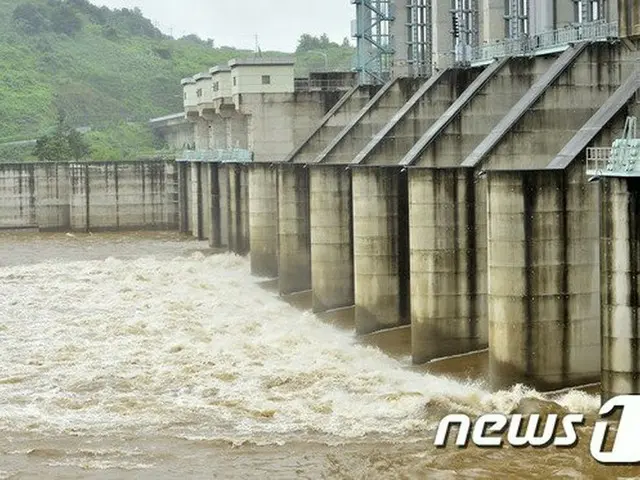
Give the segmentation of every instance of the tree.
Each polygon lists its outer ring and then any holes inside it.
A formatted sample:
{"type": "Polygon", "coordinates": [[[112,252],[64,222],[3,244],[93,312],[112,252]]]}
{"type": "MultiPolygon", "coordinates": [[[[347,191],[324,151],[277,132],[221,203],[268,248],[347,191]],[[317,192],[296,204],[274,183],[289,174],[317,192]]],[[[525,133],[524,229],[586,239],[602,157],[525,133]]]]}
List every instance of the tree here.
{"type": "Polygon", "coordinates": [[[57,33],[61,33],[71,37],[82,28],[82,22],[71,6],[66,4],[58,4],[53,10],[50,18],[53,30],[57,33]]]}
{"type": "Polygon", "coordinates": [[[68,126],[64,113],[59,112],[58,117],[58,123],[54,132],[50,135],[44,135],[37,140],[33,155],[37,157],[40,161],[58,161],[79,160],[88,156],[90,152],[89,146],[80,132],[68,126]]]}
{"type": "Polygon", "coordinates": [[[304,34],[299,38],[298,45],[296,51],[297,53],[313,50],[323,50],[332,47],[339,47],[338,43],[331,42],[327,34],[322,34],[319,38],[309,34],[304,34]]]}
{"type": "Polygon", "coordinates": [[[19,4],[14,10],[12,16],[15,23],[27,34],[38,34],[49,29],[50,23],[45,11],[41,6],[30,3],[19,4]]]}

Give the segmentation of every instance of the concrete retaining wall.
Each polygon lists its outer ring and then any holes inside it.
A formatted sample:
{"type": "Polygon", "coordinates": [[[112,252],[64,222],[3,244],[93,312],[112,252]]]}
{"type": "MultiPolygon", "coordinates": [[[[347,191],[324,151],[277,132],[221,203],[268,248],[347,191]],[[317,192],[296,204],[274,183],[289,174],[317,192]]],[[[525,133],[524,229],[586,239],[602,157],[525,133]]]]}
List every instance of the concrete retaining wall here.
{"type": "Polygon", "coordinates": [[[98,230],[173,229],[179,228],[177,166],[172,162],[148,162],[74,163],[0,164],[0,229],[37,228],[41,230],[75,230],[79,231],[98,230]]]}

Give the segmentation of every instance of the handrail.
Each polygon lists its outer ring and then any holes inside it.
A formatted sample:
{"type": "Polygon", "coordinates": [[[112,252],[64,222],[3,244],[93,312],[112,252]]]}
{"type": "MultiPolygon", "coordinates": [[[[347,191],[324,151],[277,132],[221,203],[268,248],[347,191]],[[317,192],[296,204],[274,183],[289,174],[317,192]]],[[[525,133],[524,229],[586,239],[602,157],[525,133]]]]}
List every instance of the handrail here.
{"type": "Polygon", "coordinates": [[[253,152],[248,150],[236,148],[232,148],[230,149],[196,150],[187,150],[182,152],[177,161],[196,161],[205,162],[228,163],[244,163],[253,161],[253,152]]]}
{"type": "Polygon", "coordinates": [[[294,80],[294,88],[298,91],[304,91],[316,89],[336,89],[340,88],[349,89],[353,87],[356,83],[355,79],[342,80],[332,79],[319,79],[299,78],[294,80]]]}
{"type": "Polygon", "coordinates": [[[489,45],[478,46],[464,51],[464,56],[458,63],[478,63],[508,56],[518,56],[533,55],[567,46],[572,43],[583,41],[605,41],[619,36],[618,23],[599,20],[597,21],[577,24],[531,36],[525,36],[515,39],[508,39],[489,45]]]}

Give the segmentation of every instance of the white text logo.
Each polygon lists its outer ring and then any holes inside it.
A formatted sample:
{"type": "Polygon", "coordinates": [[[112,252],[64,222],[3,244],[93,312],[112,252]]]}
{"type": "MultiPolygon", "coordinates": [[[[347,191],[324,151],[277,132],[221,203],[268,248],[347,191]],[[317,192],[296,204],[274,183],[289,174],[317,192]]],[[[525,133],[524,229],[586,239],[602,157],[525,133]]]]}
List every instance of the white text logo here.
{"type": "MultiPolygon", "coordinates": [[[[473,422],[466,414],[451,414],[442,419],[437,430],[434,443],[436,447],[446,447],[451,426],[458,426],[458,433],[454,444],[459,447],[466,447],[471,440],[477,447],[486,447],[501,448],[505,440],[504,434],[506,430],[506,442],[515,447],[547,447],[552,445],[558,447],[574,447],[578,441],[576,427],[584,424],[584,414],[567,414],[560,420],[557,414],[548,414],[543,422],[541,415],[533,414],[526,417],[520,414],[509,416],[494,413],[482,415],[473,422]]],[[[590,443],[590,453],[598,462],[606,464],[629,464],[640,463],[640,443],[638,439],[640,432],[640,395],[625,395],[611,398],[599,409],[600,417],[606,417],[618,408],[623,408],[611,452],[604,450],[609,424],[606,420],[596,421],[590,443]]]]}

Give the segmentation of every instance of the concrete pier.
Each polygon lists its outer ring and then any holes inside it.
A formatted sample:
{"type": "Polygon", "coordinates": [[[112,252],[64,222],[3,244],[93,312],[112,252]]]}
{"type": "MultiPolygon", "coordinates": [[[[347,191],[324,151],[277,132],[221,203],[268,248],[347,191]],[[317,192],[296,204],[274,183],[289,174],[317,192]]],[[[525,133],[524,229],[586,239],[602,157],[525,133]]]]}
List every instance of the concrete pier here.
{"type": "Polygon", "coordinates": [[[179,229],[180,233],[189,233],[189,215],[190,217],[189,208],[189,188],[190,190],[189,175],[190,165],[185,162],[177,162],[178,178],[178,196],[179,200],[178,216],[179,229]]]}
{"type": "Polygon", "coordinates": [[[306,165],[295,165],[281,164],[278,171],[278,228],[279,232],[278,243],[279,250],[278,261],[278,268],[279,290],[281,294],[287,294],[304,291],[311,289],[311,258],[309,184],[309,170],[306,165]]]}
{"type": "Polygon", "coordinates": [[[343,164],[351,163],[354,158],[367,144],[407,102],[422,85],[422,80],[414,78],[398,78],[385,84],[365,106],[326,147],[315,159],[314,163],[343,164]]]}
{"type": "Polygon", "coordinates": [[[352,164],[385,165],[393,165],[403,158],[425,131],[444,114],[453,102],[462,94],[483,69],[468,69],[450,68],[431,77],[423,83],[413,96],[402,106],[351,161],[352,164]]]}
{"type": "Polygon", "coordinates": [[[203,218],[203,185],[201,173],[202,171],[202,164],[199,162],[194,162],[190,164],[191,173],[190,176],[191,186],[190,184],[191,191],[189,197],[191,201],[189,211],[191,215],[190,220],[192,235],[201,241],[204,237],[203,218]]]}
{"type": "Polygon", "coordinates": [[[451,105],[444,114],[434,122],[414,144],[399,164],[405,165],[449,167],[459,165],[492,130],[529,89],[536,79],[545,73],[553,62],[553,58],[545,57],[533,58],[509,58],[492,62],[451,105]]]}
{"type": "Polygon", "coordinates": [[[201,196],[201,235],[200,239],[203,240],[207,239],[211,244],[212,222],[212,195],[211,172],[211,167],[209,163],[200,163],[201,196]]]}
{"type": "Polygon", "coordinates": [[[221,197],[219,175],[219,163],[209,163],[208,168],[209,194],[210,198],[208,203],[209,209],[205,213],[209,219],[209,243],[212,248],[218,248],[222,247],[221,214],[221,197]]]}
{"type": "Polygon", "coordinates": [[[249,207],[251,266],[251,270],[254,275],[274,278],[278,276],[278,171],[277,166],[267,163],[256,163],[250,166],[249,175],[249,207]]]}
{"type": "Polygon", "coordinates": [[[354,305],[354,269],[352,195],[351,170],[347,170],[342,166],[330,166],[313,166],[309,172],[310,200],[310,218],[312,305],[313,312],[320,312],[354,305]]]}
{"type": "Polygon", "coordinates": [[[250,252],[250,230],[249,217],[250,213],[249,202],[249,167],[245,164],[235,165],[238,172],[239,186],[239,201],[240,205],[239,209],[241,217],[239,233],[240,233],[239,242],[239,250],[237,253],[244,256],[250,252]]]}
{"type": "Polygon", "coordinates": [[[486,310],[486,250],[478,250],[479,229],[475,225],[484,223],[483,219],[476,219],[476,177],[471,169],[427,169],[417,168],[409,170],[409,222],[411,226],[410,240],[412,357],[415,364],[423,363],[435,358],[464,353],[485,348],[488,344],[488,334],[486,310]]]}
{"type": "Polygon", "coordinates": [[[229,206],[229,251],[242,255],[242,222],[241,199],[240,166],[235,164],[230,164],[228,172],[229,206]]]}
{"type": "Polygon", "coordinates": [[[488,171],[488,301],[491,383],[497,389],[521,382],[542,390],[550,390],[597,381],[600,373],[599,308],[597,198],[593,186],[585,182],[582,166],[577,164],[567,170],[509,171],[488,171]]]}
{"type": "Polygon", "coordinates": [[[364,85],[354,87],[343,96],[329,111],[322,119],[319,124],[308,137],[285,158],[284,162],[305,163],[312,162],[316,157],[327,145],[358,113],[379,89],[375,86],[364,85]]]}
{"type": "Polygon", "coordinates": [[[218,169],[219,206],[220,220],[220,247],[230,247],[230,201],[229,178],[229,166],[224,164],[219,164],[218,169]]]}
{"type": "Polygon", "coordinates": [[[640,324],[638,314],[640,307],[639,295],[640,249],[640,178],[606,178],[601,181],[601,238],[600,245],[601,279],[602,353],[601,397],[603,402],[617,395],[636,394],[640,393],[640,324]]]}
{"type": "Polygon", "coordinates": [[[535,83],[464,161],[461,165],[474,167],[481,164],[486,169],[544,168],[618,88],[630,73],[631,68],[620,61],[621,51],[619,46],[606,44],[578,44],[567,49],[535,83]]]}
{"type": "Polygon", "coordinates": [[[352,172],[353,204],[354,262],[356,319],[356,333],[364,334],[409,323],[409,278],[408,195],[407,174],[396,167],[356,168],[352,172]]]}

